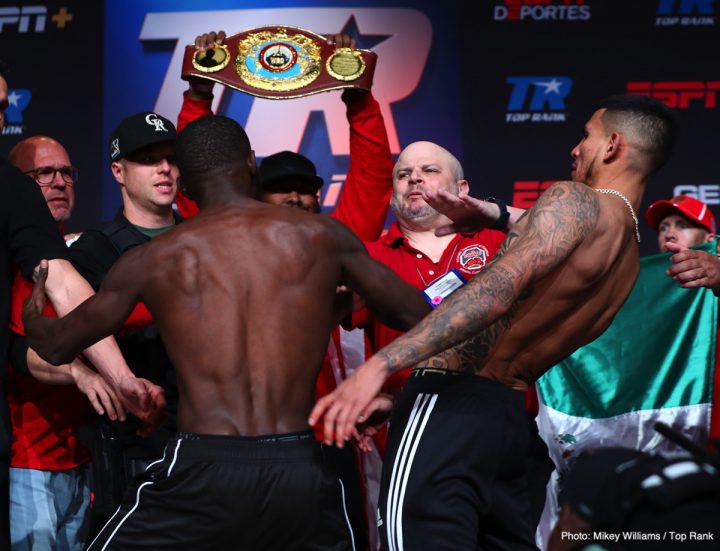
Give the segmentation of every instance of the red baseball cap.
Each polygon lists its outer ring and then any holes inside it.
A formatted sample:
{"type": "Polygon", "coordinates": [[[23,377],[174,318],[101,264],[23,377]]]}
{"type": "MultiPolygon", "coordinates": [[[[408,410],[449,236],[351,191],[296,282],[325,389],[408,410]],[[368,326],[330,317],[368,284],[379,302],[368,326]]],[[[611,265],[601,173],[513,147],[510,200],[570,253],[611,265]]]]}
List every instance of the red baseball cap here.
{"type": "Polygon", "coordinates": [[[649,206],[645,213],[645,220],[656,232],[660,223],[666,216],[673,214],[678,214],[687,218],[702,226],[712,233],[716,234],[716,220],[711,210],[705,203],[694,198],[683,194],[684,195],[678,195],[669,200],[660,200],[653,203],[649,206]]]}

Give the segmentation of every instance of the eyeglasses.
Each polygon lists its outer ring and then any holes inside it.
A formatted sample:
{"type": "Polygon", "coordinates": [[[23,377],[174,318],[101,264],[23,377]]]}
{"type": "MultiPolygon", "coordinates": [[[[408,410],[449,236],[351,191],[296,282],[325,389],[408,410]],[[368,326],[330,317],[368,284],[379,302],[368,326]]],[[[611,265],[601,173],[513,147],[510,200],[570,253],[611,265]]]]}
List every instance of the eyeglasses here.
{"type": "Polygon", "coordinates": [[[53,183],[55,179],[55,174],[59,172],[63,181],[67,184],[72,185],[78,181],[78,169],[71,166],[65,166],[57,168],[47,166],[45,167],[40,167],[25,172],[25,174],[31,175],[37,182],[40,186],[47,186],[53,183]]]}

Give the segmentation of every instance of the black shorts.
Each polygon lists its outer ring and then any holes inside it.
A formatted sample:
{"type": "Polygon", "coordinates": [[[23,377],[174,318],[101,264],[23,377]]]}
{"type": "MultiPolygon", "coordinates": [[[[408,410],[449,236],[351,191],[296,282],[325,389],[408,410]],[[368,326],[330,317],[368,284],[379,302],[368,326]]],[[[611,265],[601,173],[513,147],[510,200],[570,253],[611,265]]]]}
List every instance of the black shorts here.
{"type": "Polygon", "coordinates": [[[146,549],[219,550],[351,550],[353,545],[344,506],[342,484],[325,466],[322,445],[308,432],[258,437],[217,436],[180,433],[168,442],[163,459],[151,465],[131,483],[118,510],[90,545],[89,550],[146,549]]]}
{"type": "Polygon", "coordinates": [[[428,372],[421,376],[411,376],[406,383],[391,421],[383,470],[379,502],[378,522],[384,551],[419,550],[473,550],[478,549],[509,550],[534,550],[534,527],[531,521],[526,471],[530,437],[529,423],[524,404],[524,394],[480,376],[449,372],[444,374],[428,372]]]}

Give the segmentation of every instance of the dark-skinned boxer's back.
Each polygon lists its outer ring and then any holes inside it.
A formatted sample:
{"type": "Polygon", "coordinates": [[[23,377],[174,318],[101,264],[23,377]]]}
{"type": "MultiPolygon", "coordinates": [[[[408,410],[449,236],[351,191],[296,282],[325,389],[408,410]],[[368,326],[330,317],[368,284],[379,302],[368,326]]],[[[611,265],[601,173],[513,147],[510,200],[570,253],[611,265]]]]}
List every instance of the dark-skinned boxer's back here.
{"type": "MultiPolygon", "coordinates": [[[[232,204],[207,210],[147,244],[128,251],[109,272],[98,294],[64,319],[60,333],[68,337],[67,351],[112,330],[138,300],[151,311],[178,375],[179,390],[178,427],[182,432],[166,448],[164,460],[148,470],[127,492],[121,508],[102,531],[90,549],[120,549],[132,547],[139,537],[157,547],[185,549],[211,542],[220,546],[250,532],[265,535],[286,522],[287,500],[269,491],[277,484],[287,484],[289,495],[306,495],[309,501],[291,507],[294,521],[305,519],[311,527],[297,545],[306,549],[353,549],[344,515],[343,487],[324,467],[321,445],[309,437],[307,418],[313,402],[315,382],[335,319],[333,305],[337,285],[344,282],[361,294],[376,313],[397,326],[410,326],[428,309],[418,292],[368,256],[361,242],[342,224],[329,218],[242,198],[232,198],[232,204]],[[239,502],[258,516],[207,514],[221,506],[225,495],[228,512],[239,502]],[[248,476],[262,485],[251,490],[241,481],[248,476]],[[271,495],[261,508],[250,495],[271,495]]],[[[289,549],[287,539],[276,548],[289,549]]]]}

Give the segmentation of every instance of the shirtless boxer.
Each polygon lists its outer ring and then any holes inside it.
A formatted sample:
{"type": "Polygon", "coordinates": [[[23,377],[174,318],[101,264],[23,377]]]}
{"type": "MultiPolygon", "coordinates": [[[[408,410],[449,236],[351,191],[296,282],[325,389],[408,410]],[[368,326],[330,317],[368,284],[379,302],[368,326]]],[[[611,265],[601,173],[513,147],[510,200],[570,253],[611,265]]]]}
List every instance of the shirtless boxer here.
{"type": "Polygon", "coordinates": [[[127,251],[111,269],[96,296],[59,321],[41,318],[42,276],[26,308],[24,317],[30,343],[48,361],[61,364],[83,346],[117,330],[136,302],[142,301],[153,315],[177,372],[179,389],[178,435],[167,444],[164,459],[135,480],[119,510],[89,548],[125,549],[137,544],[156,549],[351,549],[351,540],[343,509],[341,484],[323,465],[322,445],[313,438],[306,421],[313,402],[314,385],[335,319],[332,306],[340,282],[358,291],[379,315],[395,325],[410,327],[429,309],[418,292],[368,256],[362,244],[344,225],[330,218],[254,201],[255,158],[244,130],[229,118],[210,115],[192,123],[179,135],[175,151],[184,191],[200,205],[200,214],[148,243],[127,251]]]}
{"type": "Polygon", "coordinates": [[[416,327],[377,353],[333,393],[318,402],[309,419],[312,425],[324,416],[325,438],[341,445],[372,408],[367,408],[388,375],[406,366],[416,365],[393,416],[381,488],[379,511],[383,549],[535,549],[532,527],[528,525],[526,485],[523,460],[527,453],[528,438],[521,393],[555,363],[603,333],[630,292],[639,269],[637,213],[648,177],[665,163],[673,144],[674,124],[670,111],[659,102],[642,96],[614,96],[603,101],[587,123],[580,143],[573,150],[572,182],[555,182],[514,226],[492,264],[443,303],[416,327]],[[473,354],[475,369],[461,368],[465,354],[473,354]],[[445,350],[462,342],[460,348],[445,350]]]}

